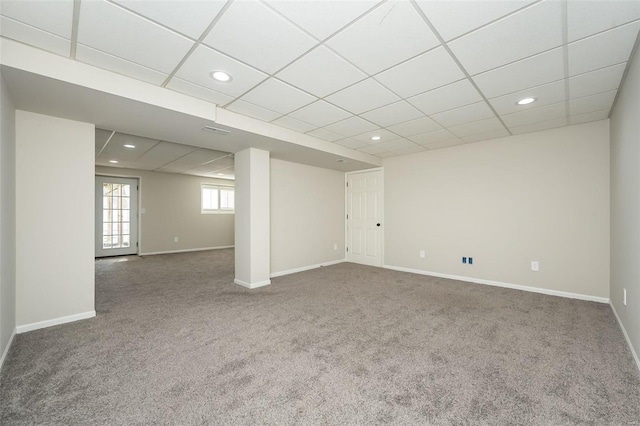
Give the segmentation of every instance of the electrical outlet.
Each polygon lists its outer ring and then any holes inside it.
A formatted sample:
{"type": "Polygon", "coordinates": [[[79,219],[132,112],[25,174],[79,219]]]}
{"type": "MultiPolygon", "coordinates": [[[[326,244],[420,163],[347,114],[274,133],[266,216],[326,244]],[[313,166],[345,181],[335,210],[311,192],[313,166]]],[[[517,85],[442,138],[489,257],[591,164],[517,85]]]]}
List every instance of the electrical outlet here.
{"type": "Polygon", "coordinates": [[[337,243],[334,243],[333,247],[334,251],[337,250],[338,250],[338,246],[337,243]]]}
{"type": "Polygon", "coordinates": [[[627,304],[627,293],[626,288],[623,288],[623,305],[626,306],[627,304]]]}
{"type": "Polygon", "coordinates": [[[419,257],[421,258],[425,258],[426,256],[425,250],[420,250],[419,253],[419,257]]]}
{"type": "Polygon", "coordinates": [[[537,261],[531,261],[531,270],[534,271],[539,271],[539,262],[537,261]]]}
{"type": "Polygon", "coordinates": [[[465,264],[467,263],[467,257],[462,257],[462,263],[465,264]]]}
{"type": "Polygon", "coordinates": [[[180,240],[179,239],[178,237],[174,237],[174,243],[176,243],[180,240]]]}

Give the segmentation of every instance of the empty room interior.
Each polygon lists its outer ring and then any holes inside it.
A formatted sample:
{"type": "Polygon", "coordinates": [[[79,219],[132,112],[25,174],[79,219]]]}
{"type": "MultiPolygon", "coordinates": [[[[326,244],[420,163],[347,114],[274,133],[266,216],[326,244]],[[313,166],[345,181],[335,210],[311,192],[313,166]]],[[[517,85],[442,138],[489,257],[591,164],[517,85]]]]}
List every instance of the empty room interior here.
{"type": "Polygon", "coordinates": [[[634,0],[46,0],[0,0],[0,424],[640,424],[640,1],[634,0]]]}

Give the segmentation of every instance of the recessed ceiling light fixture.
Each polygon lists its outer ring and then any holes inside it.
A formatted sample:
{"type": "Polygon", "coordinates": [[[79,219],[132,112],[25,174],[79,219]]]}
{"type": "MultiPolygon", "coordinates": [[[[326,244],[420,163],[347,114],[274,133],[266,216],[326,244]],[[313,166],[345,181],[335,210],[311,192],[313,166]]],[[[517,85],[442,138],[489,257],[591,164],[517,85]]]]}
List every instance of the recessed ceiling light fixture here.
{"type": "Polygon", "coordinates": [[[119,162],[116,160],[109,160],[110,163],[116,164],[119,162]]]}
{"type": "Polygon", "coordinates": [[[373,141],[377,141],[381,140],[381,136],[375,135],[377,136],[372,136],[370,139],[373,141]]]}
{"type": "Polygon", "coordinates": [[[224,71],[220,70],[215,70],[210,73],[211,78],[219,82],[230,82],[232,79],[231,75],[224,71]]]}
{"type": "Polygon", "coordinates": [[[341,163],[347,163],[348,161],[346,159],[340,158],[336,160],[336,162],[341,163]]]}
{"type": "Polygon", "coordinates": [[[129,144],[124,144],[126,145],[122,145],[126,148],[130,149],[134,149],[135,147],[135,145],[129,144]]]}
{"type": "Polygon", "coordinates": [[[220,176],[224,176],[224,173],[219,173],[216,175],[220,176]]]}
{"type": "Polygon", "coordinates": [[[517,105],[527,105],[532,103],[537,100],[536,99],[536,98],[531,97],[527,97],[517,101],[517,105]]]}

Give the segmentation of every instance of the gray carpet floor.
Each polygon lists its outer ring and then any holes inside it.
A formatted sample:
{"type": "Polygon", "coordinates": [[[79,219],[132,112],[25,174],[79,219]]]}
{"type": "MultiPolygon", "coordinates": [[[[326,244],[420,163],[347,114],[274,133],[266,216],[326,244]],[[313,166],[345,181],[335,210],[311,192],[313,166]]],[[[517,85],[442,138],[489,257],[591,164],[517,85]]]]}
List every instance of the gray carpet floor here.
{"type": "Polygon", "coordinates": [[[282,424],[537,424],[640,424],[640,377],[609,305],[434,278],[346,263],[273,279],[273,285],[250,291],[233,284],[233,250],[150,256],[141,261],[96,262],[97,318],[17,335],[0,376],[0,424],[282,424]]]}

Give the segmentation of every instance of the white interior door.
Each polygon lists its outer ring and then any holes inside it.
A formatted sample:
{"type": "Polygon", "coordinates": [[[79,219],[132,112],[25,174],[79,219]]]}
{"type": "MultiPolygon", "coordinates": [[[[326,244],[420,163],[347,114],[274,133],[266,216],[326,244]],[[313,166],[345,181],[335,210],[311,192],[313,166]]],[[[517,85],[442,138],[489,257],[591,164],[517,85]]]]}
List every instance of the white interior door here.
{"type": "Polygon", "coordinates": [[[381,170],[367,172],[347,174],[347,261],[376,266],[382,266],[383,224],[383,175],[381,170]]]}
{"type": "Polygon", "coordinates": [[[138,254],[138,180],[131,178],[122,178],[103,176],[96,176],[96,245],[95,256],[100,257],[138,254]]]}

